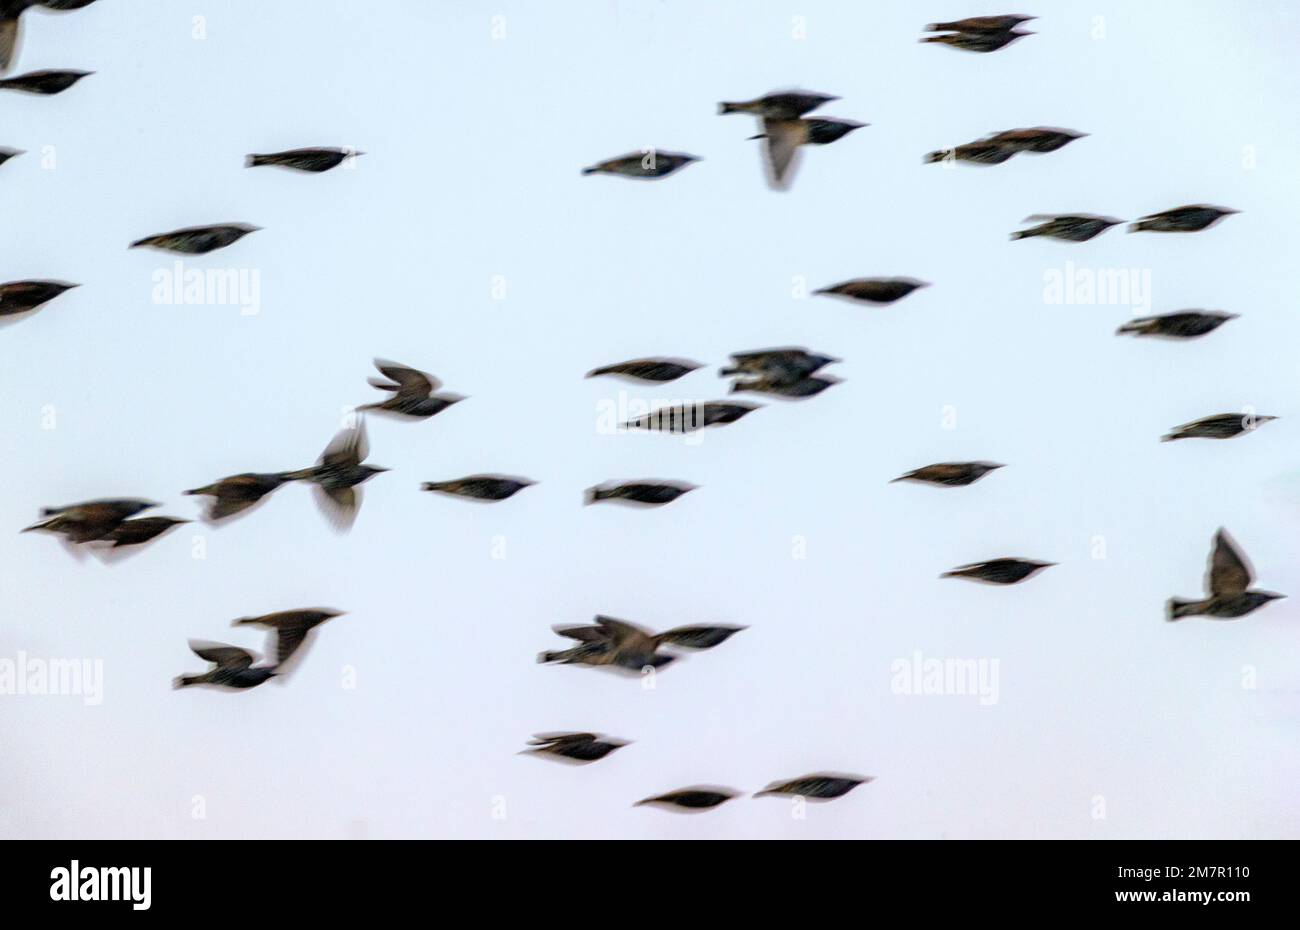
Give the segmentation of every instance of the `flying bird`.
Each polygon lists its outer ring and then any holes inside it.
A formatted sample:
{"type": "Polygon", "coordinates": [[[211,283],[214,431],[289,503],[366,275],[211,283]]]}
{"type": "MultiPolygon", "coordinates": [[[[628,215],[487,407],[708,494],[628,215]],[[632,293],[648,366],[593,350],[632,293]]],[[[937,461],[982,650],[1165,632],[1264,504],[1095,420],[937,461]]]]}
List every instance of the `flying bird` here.
{"type": "Polygon", "coordinates": [[[391,396],[381,402],[361,405],[358,410],[373,410],[418,419],[426,419],[441,412],[450,406],[464,399],[461,395],[446,393],[434,393],[443,385],[440,380],[429,374],[404,365],[382,359],[374,359],[374,365],[385,378],[370,377],[367,382],[378,390],[392,392],[391,396]]]}
{"type": "Polygon", "coordinates": [[[892,480],[891,483],[906,481],[952,487],[967,486],[979,480],[991,471],[1004,467],[999,463],[976,461],[974,462],[939,463],[916,469],[892,480]]]}
{"type": "Polygon", "coordinates": [[[739,792],[729,788],[714,786],[693,786],[646,798],[636,802],[633,806],[657,806],[667,809],[685,812],[699,812],[713,808],[739,795],[739,792]]]}
{"type": "Polygon", "coordinates": [[[250,154],[246,156],[245,167],[274,166],[295,170],[300,172],[321,173],[336,167],[348,159],[358,157],[366,153],[347,148],[312,148],[308,147],[267,154],[250,154]]]}
{"type": "Polygon", "coordinates": [[[1086,242],[1113,226],[1121,224],[1123,221],[1116,218],[1089,214],[1077,214],[1053,215],[1035,214],[1026,218],[1025,222],[1044,221],[1029,229],[1012,232],[1010,236],[1012,241],[1039,236],[1074,242],[1086,242]]]}
{"type": "Polygon", "coordinates": [[[1000,558],[989,561],[969,564],[944,573],[940,577],[958,577],[989,584],[1008,585],[1023,581],[1044,569],[1057,564],[1014,558],[1000,558]]]}
{"type": "Polygon", "coordinates": [[[176,689],[190,686],[207,684],[234,689],[245,689],[258,686],[276,674],[276,668],[269,666],[252,667],[258,657],[253,653],[241,648],[219,643],[191,640],[190,648],[197,656],[212,664],[214,668],[197,675],[183,675],[173,680],[176,689]]]}
{"type": "Polygon", "coordinates": [[[25,280],[0,284],[0,317],[25,313],[38,308],[69,290],[80,286],[66,282],[46,280],[25,280]]]}
{"type": "Polygon", "coordinates": [[[592,504],[604,501],[616,501],[649,506],[659,506],[673,502],[681,496],[696,488],[697,486],[684,482],[643,479],[645,480],[622,482],[608,482],[588,488],[584,493],[584,504],[592,504]]]}
{"type": "Polygon", "coordinates": [[[766,118],[762,123],[763,131],[750,140],[765,140],[765,161],[770,185],[777,189],[787,189],[792,180],[796,156],[801,146],[829,144],[868,124],[839,119],[819,118],[777,119],[766,118]]]}
{"type": "Polygon", "coordinates": [[[1176,208],[1159,213],[1141,217],[1129,226],[1128,232],[1152,231],[1163,232],[1193,232],[1207,229],[1226,217],[1241,211],[1208,205],[1193,205],[1176,208]]]}
{"type": "Polygon", "coordinates": [[[259,231],[261,227],[242,223],[182,228],[174,231],[145,237],[132,243],[129,248],[145,247],[184,254],[204,254],[230,246],[252,232],[259,231]]]}
{"type": "Polygon", "coordinates": [[[421,485],[422,490],[485,501],[501,501],[509,498],[521,490],[535,484],[531,479],[491,474],[476,474],[459,479],[434,482],[426,482],[421,485]]]}
{"type": "Polygon", "coordinates": [[[549,651],[539,654],[538,663],[578,664],[592,666],[609,666],[627,671],[640,671],[648,667],[659,668],[675,660],[675,655],[658,651],[664,646],[695,650],[711,649],[745,628],[736,626],[694,625],[678,627],[656,634],[638,625],[598,614],[593,625],[561,626],[552,627],[557,634],[579,641],[579,645],[562,651],[549,651]]]}
{"type": "Polygon", "coordinates": [[[334,529],[343,531],[351,527],[361,502],[360,485],[375,475],[387,471],[387,468],[362,464],[370,451],[364,421],[359,419],[356,426],[340,431],[326,448],[315,466],[285,474],[286,480],[303,480],[313,483],[318,490],[317,501],[334,529]]]}
{"type": "Polygon", "coordinates": [[[1032,21],[1038,17],[1014,14],[1010,15],[978,16],[955,21],[933,23],[926,26],[924,32],[1003,32],[1013,29],[1026,22],[1032,21]]]}
{"type": "Polygon", "coordinates": [[[582,175],[607,174],[640,179],[656,179],[665,177],[692,163],[701,160],[696,156],[687,154],[653,150],[636,152],[599,162],[582,170],[582,175]]]}
{"type": "Polygon", "coordinates": [[[654,357],[631,360],[594,369],[588,372],[585,377],[592,378],[604,375],[614,375],[637,381],[665,383],[675,380],[703,367],[701,363],[679,358],[654,357]]]}
{"type": "Polygon", "coordinates": [[[113,548],[136,545],[147,543],[177,526],[192,521],[164,516],[153,516],[124,520],[98,539],[102,541],[111,541],[113,548]]]}
{"type": "Polygon", "coordinates": [[[538,734],[528,742],[529,748],[519,754],[535,755],[542,757],[551,757],[563,761],[580,764],[586,764],[600,760],[616,750],[629,744],[626,740],[606,737],[601,734],[585,732],[554,732],[538,734]]]}
{"type": "Polygon", "coordinates": [[[981,53],[988,53],[1000,50],[1020,38],[1036,34],[1030,31],[1009,30],[1005,31],[973,32],[960,32],[924,37],[919,42],[945,44],[958,49],[981,53]]]}
{"type": "Polygon", "coordinates": [[[1161,438],[1162,442],[1191,438],[1220,439],[1232,438],[1255,429],[1261,424],[1278,418],[1277,417],[1242,413],[1227,413],[1210,416],[1175,427],[1161,438]]]}
{"type": "Polygon", "coordinates": [[[763,789],[755,793],[752,797],[781,796],[799,797],[816,801],[826,801],[842,797],[860,785],[873,781],[874,777],[837,773],[820,772],[792,779],[773,782],[763,789]]]}
{"type": "Polygon", "coordinates": [[[75,70],[40,70],[0,80],[0,88],[44,96],[55,95],[67,90],[83,78],[94,73],[75,70]]]}
{"type": "Polygon", "coordinates": [[[154,502],[138,499],[101,499],[59,507],[41,509],[42,520],[25,528],[22,533],[37,530],[61,534],[70,542],[81,543],[104,538],[129,518],[142,511],[159,505],[154,502]]]}
{"type": "Polygon", "coordinates": [[[206,516],[209,521],[219,521],[242,512],[255,505],[267,495],[281,487],[288,480],[287,473],[244,473],[221,479],[204,487],[183,491],[187,495],[210,496],[214,498],[208,509],[206,516]]]}
{"type": "Polygon", "coordinates": [[[796,119],[826,103],[840,99],[835,96],[812,92],[789,91],[772,93],[762,97],[742,102],[723,102],[719,104],[719,114],[746,113],[765,119],[782,120],[791,120],[796,119]]]}
{"type": "Polygon", "coordinates": [[[986,137],[985,141],[1008,148],[1016,153],[1043,154],[1057,151],[1068,144],[1089,134],[1067,129],[1051,127],[1033,127],[1002,131],[986,137]]]}
{"type": "Polygon", "coordinates": [[[809,377],[827,365],[838,363],[840,359],[818,353],[812,353],[801,347],[778,348],[730,354],[731,366],[719,369],[720,376],[745,375],[794,381],[809,377]]]}
{"type": "Polygon", "coordinates": [[[889,304],[909,295],[916,290],[930,285],[926,282],[907,277],[891,277],[889,278],[862,278],[850,280],[814,291],[815,296],[823,294],[879,304],[889,304]]]}
{"type": "Polygon", "coordinates": [[[712,426],[732,423],[761,406],[754,404],[714,401],[701,404],[683,404],[660,407],[642,416],[622,424],[622,428],[662,432],[687,433],[712,426]]]}
{"type": "Polygon", "coordinates": [[[265,615],[240,618],[233,621],[232,626],[257,626],[271,630],[276,671],[282,674],[288,660],[308,644],[315,628],[333,618],[344,615],[341,611],[324,608],[312,608],[281,611],[265,615]]]}
{"type": "Polygon", "coordinates": [[[1127,334],[1179,339],[1187,339],[1196,338],[1210,333],[1229,320],[1235,319],[1240,315],[1215,311],[1187,310],[1159,316],[1138,317],[1125,323],[1116,331],[1117,335],[1127,334]]]}
{"type": "Polygon", "coordinates": [[[831,386],[840,383],[841,379],[834,376],[826,377],[809,377],[793,380],[778,376],[765,376],[756,379],[748,380],[738,380],[731,385],[730,392],[735,393],[749,392],[760,393],[794,399],[804,399],[815,396],[831,386]]]}
{"type": "Polygon", "coordinates": [[[1247,559],[1227,531],[1220,528],[1215,536],[1204,585],[1209,596],[1201,600],[1186,600],[1171,598],[1167,605],[1167,621],[1174,621],[1191,616],[1206,616],[1213,619],[1228,620],[1245,616],[1267,603],[1286,596],[1277,593],[1249,589],[1254,580],[1254,573],[1247,559]]]}

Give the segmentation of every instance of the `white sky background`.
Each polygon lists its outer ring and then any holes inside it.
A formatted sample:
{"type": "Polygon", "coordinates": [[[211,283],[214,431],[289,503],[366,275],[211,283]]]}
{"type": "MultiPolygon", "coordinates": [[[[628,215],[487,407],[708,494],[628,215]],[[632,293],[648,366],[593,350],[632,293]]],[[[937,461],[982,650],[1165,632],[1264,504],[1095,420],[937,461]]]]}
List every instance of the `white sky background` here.
{"type": "Polygon", "coordinates": [[[1294,837],[1299,835],[1300,601],[1282,601],[1236,623],[1163,622],[1165,598],[1197,595],[1214,529],[1227,525],[1255,563],[1261,587],[1300,596],[1295,287],[1297,8],[1286,3],[1027,4],[1037,34],[991,56],[917,44],[925,21],[1004,11],[961,3],[360,3],[107,0],[66,16],[29,13],[18,67],[96,70],[61,97],[0,96],[0,143],[30,150],[0,169],[4,279],[65,278],[85,285],[0,333],[0,444],[6,449],[0,532],[0,654],[104,659],[104,705],[68,696],[0,697],[0,835],[22,837],[1294,837]],[[52,537],[17,534],[43,507],[103,496],[149,496],[173,516],[197,516],[198,500],[179,493],[232,473],[306,466],[337,430],[342,407],[375,399],[365,381],[375,354],[431,371],[471,399],[425,423],[371,418],[372,462],[395,469],[372,480],[353,532],[335,536],[298,485],[228,527],[185,526],[116,566],[72,558],[52,537]],[[673,436],[597,434],[596,403],[617,394],[714,400],[727,390],[715,370],[728,353],[786,343],[841,356],[844,383],[805,403],[778,402],[689,446],[673,436]],[[656,627],[708,622],[750,625],[726,644],[663,671],[656,689],[587,669],[537,666],[535,653],[562,645],[550,624],[584,622],[598,611],[656,627]],[[173,675],[201,669],[187,637],[263,646],[232,618],[315,604],[350,611],[324,628],[292,681],[240,693],[170,689],[173,675]],[[266,229],[191,264],[260,271],[263,311],[153,305],[151,275],[172,258],[126,244],[182,225],[248,221],[266,229]],[[824,113],[873,125],[807,155],[790,193],[765,188],[749,118],[716,116],[716,103],[792,85],[841,95],[824,113]],[[1155,314],[1200,306],[1243,316],[1189,345],[1116,338],[1128,307],[1045,305],[1044,274],[1069,260],[1084,268],[1150,269],[1155,314]],[[703,782],[746,789],[820,769],[859,771],[879,780],[796,821],[786,801],[740,799],[694,818],[630,806],[642,796],[703,782]],[[1197,201],[1245,211],[1195,236],[1106,234],[1083,245],[1006,238],[1028,213],[1078,211],[1133,217],[1197,201]],[[927,656],[1000,660],[1000,701],[892,694],[890,663],[919,649],[927,656]],[[922,165],[922,154],[1002,129],[1054,124],[1092,133],[1059,152],[990,167],[922,165]],[[914,275],[934,285],[884,310],[789,295],[796,275],[813,287],[863,275],[914,275]],[[583,769],[515,755],[533,731],[591,728],[636,742],[583,769]],[[582,488],[608,478],[689,479],[702,489],[660,510],[580,506],[582,488]],[[242,167],[246,152],[345,144],[367,151],[355,169],[316,176],[242,167]],[[658,183],[578,175],[584,164],[652,145],[705,159],[658,183]],[[541,483],[496,506],[420,493],[419,483],[482,470],[528,475],[541,483]],[[593,366],[653,354],[691,356],[711,366],[661,388],[581,378],[593,366]],[[1233,442],[1158,443],[1169,426],[1248,405],[1282,419],[1233,442]],[[1007,554],[1062,563],[1011,589],[936,580],[948,567],[1007,554]],[[966,490],[886,483],[910,467],[985,458],[1010,465],[966,490]],[[791,40],[792,16],[806,16],[807,39],[791,40]],[[190,38],[194,14],[206,15],[207,39],[190,38]]]}

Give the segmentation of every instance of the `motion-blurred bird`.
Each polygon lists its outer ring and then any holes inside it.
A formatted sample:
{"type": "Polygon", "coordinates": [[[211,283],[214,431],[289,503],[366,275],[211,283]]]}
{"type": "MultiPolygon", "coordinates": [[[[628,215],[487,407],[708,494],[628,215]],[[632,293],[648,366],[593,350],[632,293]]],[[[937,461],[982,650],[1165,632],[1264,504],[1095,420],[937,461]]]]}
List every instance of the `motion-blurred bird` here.
{"type": "Polygon", "coordinates": [[[80,285],[66,282],[45,280],[26,280],[0,284],[0,317],[24,313],[38,308],[69,290],[80,285]]]}
{"type": "Polygon", "coordinates": [[[660,506],[672,502],[697,487],[685,482],[644,479],[644,480],[623,482],[608,482],[588,488],[584,493],[584,504],[592,504],[604,501],[618,501],[649,506],[660,506]]]}
{"type": "Polygon", "coordinates": [[[1033,127],[1003,131],[989,135],[985,141],[1008,148],[1017,153],[1039,154],[1055,152],[1071,142],[1089,135],[1072,130],[1052,127],[1033,127]]]}
{"type": "Polygon", "coordinates": [[[791,380],[778,376],[767,376],[750,380],[737,380],[730,388],[730,393],[741,393],[745,392],[760,393],[794,399],[806,399],[817,395],[826,389],[838,383],[842,380],[834,376],[826,377],[807,377],[795,380],[791,380]]]}
{"type": "Polygon", "coordinates": [[[939,463],[916,469],[892,480],[891,483],[907,481],[953,487],[966,486],[976,482],[990,472],[1005,466],[998,463],[979,461],[973,462],[939,463]]]}
{"type": "Polygon", "coordinates": [[[206,516],[209,521],[218,521],[246,510],[283,485],[288,479],[286,473],[244,473],[221,479],[204,487],[183,491],[187,495],[201,495],[216,498],[209,506],[206,516]]]}
{"type": "Polygon", "coordinates": [[[129,518],[142,511],[159,505],[154,502],[138,499],[101,499],[53,508],[43,508],[41,512],[43,519],[37,523],[25,528],[22,532],[38,530],[62,534],[71,542],[82,543],[103,538],[129,518]]]}
{"type": "Polygon", "coordinates": [[[287,610],[264,615],[240,618],[233,621],[232,626],[257,626],[273,631],[275,668],[279,671],[293,655],[308,643],[314,629],[328,620],[343,615],[341,611],[322,608],[287,610]]]}
{"type": "Polygon", "coordinates": [[[1218,207],[1210,205],[1193,205],[1176,208],[1159,213],[1141,217],[1127,228],[1129,232],[1151,231],[1166,232],[1191,232],[1203,230],[1217,224],[1222,218],[1241,212],[1235,209],[1218,207]]]}
{"type": "Polygon", "coordinates": [[[719,369],[720,376],[747,375],[795,381],[812,375],[827,365],[838,363],[840,359],[818,353],[812,353],[801,347],[784,347],[731,354],[732,366],[719,369]]]}
{"type": "Polygon", "coordinates": [[[593,625],[553,627],[557,634],[580,641],[580,645],[566,650],[540,653],[537,660],[542,663],[577,664],[596,666],[609,665],[632,671],[640,671],[647,667],[659,668],[674,660],[675,655],[660,653],[661,646],[671,646],[683,649],[702,650],[713,648],[745,628],[736,626],[696,625],[678,627],[656,634],[635,624],[598,614],[593,625]]]}
{"type": "Polygon", "coordinates": [[[556,757],[560,760],[584,764],[600,760],[616,750],[629,744],[627,740],[606,737],[601,734],[581,732],[553,732],[538,734],[528,742],[530,748],[522,751],[521,754],[556,757]]]}
{"type": "Polygon", "coordinates": [[[1240,315],[1215,311],[1187,310],[1159,316],[1138,317],[1125,323],[1116,331],[1117,335],[1130,334],[1137,336],[1149,336],[1180,339],[1190,339],[1208,334],[1229,320],[1235,319],[1240,315]]]}
{"type": "Polygon", "coordinates": [[[661,407],[646,414],[622,424],[623,428],[662,432],[687,433],[712,426],[733,423],[754,410],[759,409],[760,405],[743,403],[711,401],[700,404],[674,405],[661,407]]]}
{"type": "Polygon", "coordinates": [[[40,70],[0,80],[0,88],[38,95],[55,95],[67,90],[83,78],[94,73],[75,70],[40,70]]]}
{"type": "Polygon", "coordinates": [[[113,548],[147,543],[177,526],[192,521],[164,516],[154,516],[134,519],[126,519],[99,539],[105,541],[111,541],[113,548]]]}
{"type": "Polygon", "coordinates": [[[703,367],[701,363],[679,358],[656,357],[631,360],[594,369],[588,372],[585,377],[592,378],[607,375],[620,376],[631,380],[651,382],[669,382],[675,380],[703,367]]]}
{"type": "Polygon", "coordinates": [[[1222,528],[1216,533],[1205,579],[1205,587],[1209,596],[1202,600],[1186,600],[1171,598],[1167,605],[1167,620],[1174,621],[1190,616],[1200,615],[1223,620],[1236,619],[1252,612],[1270,601],[1282,598],[1286,595],[1249,589],[1254,580],[1254,572],[1246,558],[1228,532],[1222,528]]]}
{"type": "Polygon", "coordinates": [[[1015,14],[1009,15],[979,16],[955,21],[933,23],[926,26],[924,32],[1003,32],[1013,29],[1022,24],[1033,20],[1038,17],[1015,14]]]}
{"type": "Polygon", "coordinates": [[[785,189],[793,179],[792,170],[799,147],[806,145],[824,145],[837,141],[851,132],[868,124],[839,119],[820,118],[774,119],[763,120],[763,131],[750,140],[764,140],[769,184],[778,189],[785,189]]]}
{"type": "Polygon", "coordinates": [[[509,498],[521,490],[536,483],[529,479],[510,476],[487,474],[476,474],[464,478],[437,482],[426,482],[421,485],[422,490],[486,501],[501,501],[509,498]]]}
{"type": "Polygon", "coordinates": [[[693,155],[655,150],[636,152],[599,162],[582,170],[582,175],[607,174],[640,179],[656,179],[665,177],[700,159],[693,155]]]}
{"type": "Polygon", "coordinates": [[[842,797],[858,786],[873,781],[874,777],[848,774],[819,772],[787,780],[773,782],[763,789],[755,793],[752,797],[781,796],[802,797],[809,800],[826,801],[842,797]]]}
{"type": "Polygon", "coordinates": [[[1006,585],[1018,583],[1046,568],[1057,564],[1014,558],[1000,558],[994,560],[966,565],[944,573],[940,577],[958,577],[991,584],[1006,585]]]}
{"type": "Polygon", "coordinates": [[[375,475],[387,471],[387,468],[362,464],[370,451],[364,421],[360,419],[355,427],[345,429],[338,433],[326,448],[315,466],[284,474],[285,480],[305,480],[316,485],[318,490],[317,501],[335,529],[342,531],[351,527],[360,505],[361,494],[358,486],[375,475]]]}
{"type": "Polygon", "coordinates": [[[382,359],[374,359],[374,365],[387,380],[373,377],[368,379],[368,383],[379,390],[393,392],[391,396],[381,402],[361,405],[358,410],[374,410],[419,419],[431,417],[463,399],[461,395],[446,393],[434,393],[443,385],[440,380],[429,374],[404,365],[382,359]]]}
{"type": "Polygon", "coordinates": [[[1044,221],[1029,229],[1012,232],[1010,236],[1012,241],[1039,236],[1074,242],[1084,242],[1090,240],[1111,227],[1124,222],[1116,218],[1088,214],[1066,215],[1053,215],[1035,214],[1026,218],[1025,222],[1044,221]]]}
{"type": "Polygon", "coordinates": [[[812,92],[789,91],[772,93],[752,100],[740,102],[723,102],[719,104],[719,114],[746,113],[765,119],[784,120],[796,119],[828,102],[841,99],[835,96],[812,92]]]}
{"type": "Polygon", "coordinates": [[[252,232],[259,231],[261,227],[243,223],[235,223],[185,228],[166,233],[148,236],[131,243],[130,248],[144,247],[185,254],[205,254],[231,245],[252,232]]]}
{"type": "Polygon", "coordinates": [[[300,148],[275,153],[261,154],[250,154],[246,156],[245,167],[276,166],[303,172],[320,173],[338,166],[348,159],[366,154],[349,148],[300,148]]]}
{"type": "Polygon", "coordinates": [[[734,789],[716,786],[693,786],[646,798],[636,802],[633,806],[657,806],[673,810],[697,812],[713,808],[739,795],[734,789]]]}
{"type": "Polygon", "coordinates": [[[220,643],[190,640],[190,648],[196,655],[215,666],[208,671],[197,675],[182,675],[174,680],[174,687],[179,689],[188,686],[209,684],[234,689],[246,689],[260,685],[276,674],[276,668],[268,666],[252,667],[257,658],[256,654],[240,648],[220,643]]]}
{"type": "Polygon", "coordinates": [[[815,295],[828,295],[881,304],[889,304],[909,295],[916,290],[930,285],[926,282],[907,277],[891,277],[887,278],[862,278],[849,280],[827,287],[814,290],[815,295]]]}
{"type": "Polygon", "coordinates": [[[0,165],[4,164],[11,159],[26,153],[22,150],[9,147],[0,147],[0,165]]]}
{"type": "Polygon", "coordinates": [[[1261,424],[1278,418],[1277,417],[1244,413],[1224,413],[1203,418],[1175,427],[1161,438],[1162,442],[1191,438],[1220,439],[1232,438],[1254,430],[1261,424]]]}
{"type": "Polygon", "coordinates": [[[1006,31],[971,32],[959,32],[933,36],[927,36],[920,39],[921,43],[938,43],[964,50],[981,53],[987,53],[997,51],[1021,38],[1036,34],[1032,31],[1008,30],[1006,31]]]}

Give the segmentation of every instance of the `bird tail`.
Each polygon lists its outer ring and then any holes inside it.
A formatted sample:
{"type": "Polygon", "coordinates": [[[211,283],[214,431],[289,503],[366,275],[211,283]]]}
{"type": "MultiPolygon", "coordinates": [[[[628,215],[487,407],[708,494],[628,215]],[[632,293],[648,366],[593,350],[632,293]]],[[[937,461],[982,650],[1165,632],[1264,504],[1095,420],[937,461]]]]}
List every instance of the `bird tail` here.
{"type": "Polygon", "coordinates": [[[1155,324],[1148,318],[1140,318],[1128,321],[1116,330],[1117,335],[1132,333],[1133,334],[1144,334],[1154,331],[1155,324]]]}
{"type": "Polygon", "coordinates": [[[598,486],[594,486],[584,490],[584,506],[596,503],[602,500],[607,496],[604,490],[598,486]]]}
{"type": "Polygon", "coordinates": [[[211,494],[213,491],[213,485],[202,487],[181,492],[185,495],[202,495],[211,494]]]}
{"type": "Polygon", "coordinates": [[[1175,441],[1184,438],[1176,433],[1169,433],[1161,437],[1160,441],[1163,442],[1175,441]]]}
{"type": "Polygon", "coordinates": [[[246,156],[245,165],[246,168],[251,168],[267,164],[268,162],[265,156],[257,154],[250,154],[246,156]]]}
{"type": "Polygon", "coordinates": [[[1173,622],[1194,614],[1197,602],[1178,599],[1176,598],[1170,598],[1167,603],[1167,612],[1166,621],[1173,622]]]}
{"type": "Polygon", "coordinates": [[[742,374],[741,368],[736,367],[731,367],[727,368],[721,368],[719,371],[719,376],[724,377],[742,374]]]}
{"type": "Polygon", "coordinates": [[[922,38],[918,41],[921,43],[931,43],[942,42],[946,36],[927,36],[922,38]]]}
{"type": "Polygon", "coordinates": [[[199,684],[203,681],[202,676],[178,676],[173,681],[173,688],[178,689],[193,685],[199,684]]]}
{"type": "Polygon", "coordinates": [[[718,112],[719,115],[724,115],[736,112],[742,112],[742,108],[739,104],[728,102],[720,102],[718,112]]]}
{"type": "Polygon", "coordinates": [[[446,482],[425,482],[421,484],[421,490],[430,491],[438,491],[445,487],[446,482]]]}
{"type": "Polygon", "coordinates": [[[1033,230],[1023,230],[1010,233],[1010,237],[1011,241],[1015,241],[1037,235],[1033,230]]]}
{"type": "Polygon", "coordinates": [[[936,163],[944,161],[948,157],[950,150],[937,150],[927,154],[924,159],[924,163],[936,163]]]}
{"type": "Polygon", "coordinates": [[[558,657],[558,653],[547,651],[538,653],[536,661],[540,664],[546,664],[555,661],[558,657]]]}
{"type": "Polygon", "coordinates": [[[1131,233],[1142,231],[1149,228],[1141,221],[1129,224],[1126,232],[1131,233]]]}
{"type": "Polygon", "coordinates": [[[582,169],[581,174],[585,176],[597,173],[598,169],[594,167],[586,167],[582,169]]]}

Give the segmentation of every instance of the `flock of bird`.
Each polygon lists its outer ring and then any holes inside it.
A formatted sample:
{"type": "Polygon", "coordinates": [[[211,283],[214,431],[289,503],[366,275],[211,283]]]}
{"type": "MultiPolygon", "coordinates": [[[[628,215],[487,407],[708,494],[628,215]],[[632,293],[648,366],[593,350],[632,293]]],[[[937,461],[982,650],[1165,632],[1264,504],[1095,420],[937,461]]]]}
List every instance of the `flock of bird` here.
{"type": "MultiPolygon", "coordinates": [[[[361,485],[388,469],[370,464],[363,410],[415,422],[433,417],[465,397],[444,391],[437,377],[400,363],[376,358],[370,385],[389,396],[358,407],[358,418],[331,441],[314,465],[294,470],[240,473],[182,492],[211,499],[204,518],[215,525],[246,513],[286,484],[308,482],[333,528],[346,531],[360,508],[361,485]]],[[[554,627],[571,646],[538,654],[538,661],[641,674],[666,667],[682,653],[716,648],[745,627],[695,624],[655,633],[626,621],[598,615],[592,624],[554,627]]],[[[191,640],[192,651],[212,668],[176,678],[176,688],[204,685],[247,690],[286,673],[322,624],[341,613],[314,607],[239,619],[233,624],[269,629],[273,660],[259,666],[256,653],[225,643],[191,640]]],[[[720,114],[747,114],[758,119],[769,184],[788,189],[802,147],[837,142],[867,124],[806,115],[839,97],[797,89],[719,105],[720,114]]],[[[111,498],[43,509],[40,520],[25,529],[59,534],[68,545],[115,549],[149,543],[187,519],[138,515],[159,505],[141,498],[111,498]]],[[[840,360],[798,346],[734,353],[719,374],[734,378],[729,391],[805,401],[839,382],[822,370],[840,360]]],[[[1204,599],[1169,599],[1168,620],[1200,615],[1224,620],[1244,616],[1281,595],[1253,589],[1253,572],[1226,530],[1214,537],[1204,599]]],[[[1010,130],[926,155],[924,161],[996,165],[1020,154],[1053,153],[1087,134],[1064,129],[1038,127],[1010,130]]],[[[623,429],[681,433],[734,423],[761,406],[743,401],[666,405],[622,424],[623,429]]],[[[986,16],[928,26],[924,41],[982,54],[997,51],[1028,34],[1017,28],[1033,16],[986,16]]],[[[259,228],[244,222],[190,227],[142,237],[130,245],[196,256],[231,246],[259,228]]],[[[695,488],[677,480],[608,481],[586,490],[583,501],[661,508],[695,488]]],[[[593,763],[627,744],[626,740],[585,732],[539,733],[523,752],[570,762],[593,763]]],[[[1130,320],[1118,333],[1186,340],[1207,335],[1235,315],[1219,312],[1188,310],[1130,320]]],[[[647,150],[598,162],[582,172],[648,180],[664,179],[699,159],[694,155],[647,150]]],[[[483,502],[502,502],[535,483],[525,477],[477,473],[459,479],[425,482],[422,490],[483,502]]],[[[815,293],[878,306],[892,304],[928,284],[905,276],[852,279],[818,289],[815,293]]],[[[832,771],[777,780],[756,794],[826,800],[842,796],[872,778],[832,771]]],[[[618,377],[644,383],[668,383],[704,366],[687,358],[637,358],[592,369],[586,377],[618,377]]],[[[1010,234],[1013,240],[1039,236],[1084,243],[1122,220],[1087,214],[1030,216],[1038,225],[1010,234]]],[[[309,174],[328,171],[363,153],[344,148],[304,148],[246,157],[246,167],[271,166],[309,174]]],[[[941,575],[997,585],[1020,584],[1055,563],[1017,557],[1000,557],[955,568],[941,575]]],[[[1141,217],[1129,232],[1194,232],[1207,229],[1235,211],[1199,203],[1141,217]]],[[[942,487],[965,487],[1004,467],[997,462],[973,461],[928,464],[893,479],[942,487]]],[[[28,315],[76,285],[59,281],[31,280],[0,284],[0,316],[28,315]]],[[[33,5],[60,11],[87,6],[95,0],[0,0],[0,75],[15,58],[21,14],[33,5]]],[[[1225,412],[1176,427],[1162,439],[1234,438],[1274,418],[1225,412]]],[[[637,801],[689,812],[711,808],[739,795],[733,789],[699,784],[637,801]]],[[[62,93],[86,73],[75,71],[38,71],[0,81],[0,87],[40,94],[62,93]]],[[[3,148],[0,163],[20,152],[3,148]]]]}

